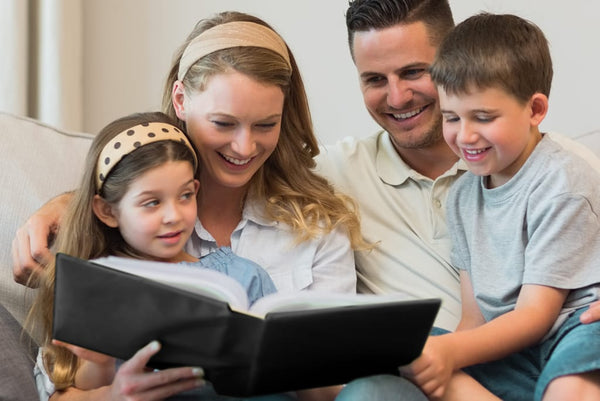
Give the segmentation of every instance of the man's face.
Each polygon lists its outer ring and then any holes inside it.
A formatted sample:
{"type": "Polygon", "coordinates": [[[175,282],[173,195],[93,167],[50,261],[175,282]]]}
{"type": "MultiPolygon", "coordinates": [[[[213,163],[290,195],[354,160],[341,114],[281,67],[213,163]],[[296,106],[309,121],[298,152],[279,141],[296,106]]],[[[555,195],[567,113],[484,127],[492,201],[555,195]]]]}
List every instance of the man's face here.
{"type": "Polygon", "coordinates": [[[427,71],[435,56],[436,48],[430,43],[425,25],[421,22],[395,26],[379,30],[356,32],[353,43],[354,59],[359,75],[364,102],[368,111],[375,121],[390,134],[395,147],[401,154],[403,149],[411,149],[426,148],[443,141],[441,125],[441,116],[437,91],[427,71]]]}

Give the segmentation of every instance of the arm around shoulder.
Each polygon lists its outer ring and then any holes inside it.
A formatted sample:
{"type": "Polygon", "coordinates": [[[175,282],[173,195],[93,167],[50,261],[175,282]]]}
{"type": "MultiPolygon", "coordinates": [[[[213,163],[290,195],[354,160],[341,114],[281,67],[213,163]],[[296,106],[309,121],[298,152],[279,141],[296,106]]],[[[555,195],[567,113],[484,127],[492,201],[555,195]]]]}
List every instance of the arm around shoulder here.
{"type": "Polygon", "coordinates": [[[14,280],[18,283],[32,287],[37,287],[36,273],[41,271],[43,265],[51,261],[52,255],[49,249],[60,224],[62,218],[72,197],[72,193],[64,193],[50,200],[34,213],[26,222],[23,226],[18,229],[12,244],[13,274],[14,280]]]}

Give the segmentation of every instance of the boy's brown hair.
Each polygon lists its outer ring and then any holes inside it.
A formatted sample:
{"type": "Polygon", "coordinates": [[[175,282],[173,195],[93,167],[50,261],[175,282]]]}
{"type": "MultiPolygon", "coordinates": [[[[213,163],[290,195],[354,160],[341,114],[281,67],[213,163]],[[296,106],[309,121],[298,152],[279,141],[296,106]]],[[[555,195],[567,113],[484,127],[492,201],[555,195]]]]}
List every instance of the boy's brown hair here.
{"type": "Polygon", "coordinates": [[[492,87],[501,88],[521,102],[527,102],[534,93],[541,93],[549,97],[553,72],[552,63],[548,43],[541,29],[531,22],[514,15],[499,15],[483,13],[471,17],[460,23],[446,37],[439,48],[435,60],[430,69],[432,80],[446,92],[456,94],[468,93],[473,88],[484,89],[492,87]]]}

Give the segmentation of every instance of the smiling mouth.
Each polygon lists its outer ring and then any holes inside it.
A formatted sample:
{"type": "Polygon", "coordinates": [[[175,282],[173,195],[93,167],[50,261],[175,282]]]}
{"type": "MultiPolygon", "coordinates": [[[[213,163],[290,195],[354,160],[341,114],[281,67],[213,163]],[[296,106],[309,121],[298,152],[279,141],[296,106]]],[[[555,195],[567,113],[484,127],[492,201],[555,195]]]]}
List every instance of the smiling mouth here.
{"type": "Polygon", "coordinates": [[[464,152],[469,155],[477,155],[486,151],[491,148],[487,147],[489,148],[475,149],[464,149],[464,152]]]}
{"type": "Polygon", "coordinates": [[[421,113],[422,111],[426,109],[426,106],[404,113],[391,113],[391,114],[396,120],[401,121],[411,118],[421,113]]]}
{"type": "Polygon", "coordinates": [[[219,153],[220,156],[227,161],[235,165],[242,166],[247,164],[254,158],[242,159],[238,159],[227,156],[221,153],[219,153]]]}

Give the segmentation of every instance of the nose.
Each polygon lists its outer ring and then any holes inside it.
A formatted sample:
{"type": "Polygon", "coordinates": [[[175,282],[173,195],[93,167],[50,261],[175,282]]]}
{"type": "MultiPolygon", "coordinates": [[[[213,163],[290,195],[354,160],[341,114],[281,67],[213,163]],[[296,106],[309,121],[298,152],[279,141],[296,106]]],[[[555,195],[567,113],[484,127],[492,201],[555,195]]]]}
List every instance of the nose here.
{"type": "Polygon", "coordinates": [[[457,142],[461,144],[470,144],[476,142],[477,138],[477,133],[473,126],[467,122],[463,120],[460,125],[460,127],[457,133],[457,142]]]}
{"type": "Polygon", "coordinates": [[[389,106],[395,108],[400,109],[404,107],[413,97],[413,91],[410,86],[410,83],[396,76],[392,76],[388,81],[387,102],[389,106]]]}
{"type": "Polygon", "coordinates": [[[181,212],[176,202],[170,201],[172,202],[167,202],[163,203],[163,220],[164,224],[172,224],[178,222],[181,216],[181,212]]]}
{"type": "Polygon", "coordinates": [[[251,128],[244,127],[240,127],[235,133],[231,143],[231,149],[238,154],[241,158],[245,158],[251,156],[254,152],[256,148],[256,144],[253,133],[251,128]]]}

